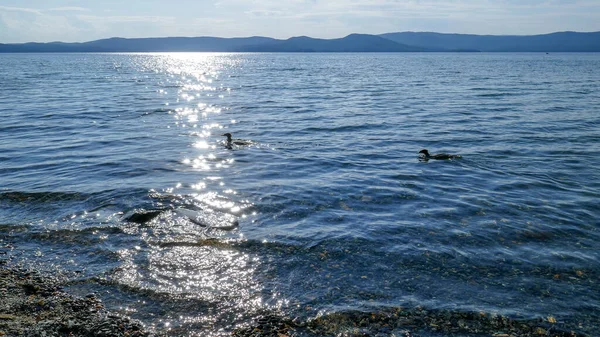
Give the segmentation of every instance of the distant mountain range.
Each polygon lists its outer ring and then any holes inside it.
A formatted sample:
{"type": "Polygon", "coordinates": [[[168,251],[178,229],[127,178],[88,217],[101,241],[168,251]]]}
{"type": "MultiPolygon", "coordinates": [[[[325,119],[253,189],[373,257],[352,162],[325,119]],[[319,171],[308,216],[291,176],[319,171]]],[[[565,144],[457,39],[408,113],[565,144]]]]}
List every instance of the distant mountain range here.
{"type": "Polygon", "coordinates": [[[433,49],[448,50],[475,50],[483,52],[600,52],[600,32],[585,33],[573,32],[560,32],[542,35],[520,36],[505,36],[483,35],[425,33],[403,32],[401,33],[394,33],[382,34],[380,36],[399,43],[433,49]]]}
{"type": "Polygon", "coordinates": [[[133,38],[112,38],[80,43],[52,42],[46,43],[0,44],[0,52],[124,52],[600,52],[600,32],[583,33],[577,32],[562,32],[540,35],[522,36],[490,35],[448,34],[425,32],[400,32],[377,35],[353,34],[337,39],[319,39],[302,36],[283,40],[264,37],[230,38],[202,37],[133,38]]]}

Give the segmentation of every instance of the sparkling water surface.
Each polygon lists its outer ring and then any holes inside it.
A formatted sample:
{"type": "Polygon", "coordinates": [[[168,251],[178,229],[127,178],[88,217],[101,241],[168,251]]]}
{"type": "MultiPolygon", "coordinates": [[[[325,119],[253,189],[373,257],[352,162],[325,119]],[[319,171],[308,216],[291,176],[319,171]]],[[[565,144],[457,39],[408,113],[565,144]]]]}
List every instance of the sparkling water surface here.
{"type": "Polygon", "coordinates": [[[563,328],[595,335],[600,319],[600,54],[424,53],[374,54],[175,54],[0,54],[0,252],[8,264],[32,266],[64,277],[68,290],[79,295],[95,291],[109,308],[142,320],[148,326],[175,335],[222,336],[267,314],[305,319],[353,311],[374,312],[386,308],[418,308],[499,315],[530,320],[555,319],[563,328]],[[461,159],[419,161],[418,151],[460,153],[461,159]],[[254,142],[248,146],[226,147],[224,133],[254,142]],[[140,220],[133,216],[151,211],[158,216],[140,220]],[[218,228],[225,222],[235,228],[218,228]]]}

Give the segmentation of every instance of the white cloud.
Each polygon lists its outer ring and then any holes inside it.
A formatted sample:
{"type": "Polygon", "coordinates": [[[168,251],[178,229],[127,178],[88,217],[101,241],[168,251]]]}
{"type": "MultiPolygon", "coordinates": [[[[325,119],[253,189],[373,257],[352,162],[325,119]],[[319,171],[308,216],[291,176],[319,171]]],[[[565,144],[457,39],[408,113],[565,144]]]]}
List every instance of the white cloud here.
{"type": "Polygon", "coordinates": [[[52,8],[48,9],[48,11],[67,12],[84,12],[91,11],[87,8],[79,7],[58,7],[56,8],[52,8]]]}
{"type": "Polygon", "coordinates": [[[177,20],[175,17],[167,16],[106,16],[84,15],[77,15],[76,17],[81,20],[87,22],[108,24],[109,23],[129,23],[133,22],[150,23],[171,23],[177,20]]]}
{"type": "Polygon", "coordinates": [[[0,7],[0,22],[4,28],[0,32],[0,42],[10,43],[25,42],[42,42],[72,39],[77,39],[78,34],[78,30],[70,23],[68,18],[58,15],[50,15],[38,10],[27,8],[14,8],[0,7]]]}
{"type": "Polygon", "coordinates": [[[0,6],[0,11],[11,12],[20,12],[37,14],[41,14],[42,13],[38,10],[30,8],[9,7],[6,6],[0,6]]]}

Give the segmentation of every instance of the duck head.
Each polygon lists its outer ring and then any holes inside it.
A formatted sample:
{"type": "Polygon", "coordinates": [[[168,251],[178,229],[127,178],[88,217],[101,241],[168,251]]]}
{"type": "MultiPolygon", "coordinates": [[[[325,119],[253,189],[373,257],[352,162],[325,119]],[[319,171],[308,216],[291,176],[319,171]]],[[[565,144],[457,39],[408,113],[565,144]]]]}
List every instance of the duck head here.
{"type": "Polygon", "coordinates": [[[232,141],[232,137],[231,133],[225,133],[220,136],[224,136],[227,137],[227,141],[230,142],[232,141]]]}

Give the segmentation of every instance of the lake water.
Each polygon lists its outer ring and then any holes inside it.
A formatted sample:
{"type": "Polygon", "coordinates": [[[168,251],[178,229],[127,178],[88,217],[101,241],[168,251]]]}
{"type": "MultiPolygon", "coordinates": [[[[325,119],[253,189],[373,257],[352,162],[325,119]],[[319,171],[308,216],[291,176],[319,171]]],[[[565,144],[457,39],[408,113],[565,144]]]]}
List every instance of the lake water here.
{"type": "MultiPolygon", "coordinates": [[[[500,317],[542,327],[596,335],[600,320],[600,54],[422,53],[392,54],[5,54],[0,56],[0,255],[9,265],[27,265],[64,278],[67,290],[80,296],[95,291],[109,308],[142,320],[147,326],[172,335],[220,336],[259,324],[266,319],[310,323],[314,329],[294,330],[297,335],[365,333],[380,336],[400,336],[410,331],[423,336],[445,336],[431,320],[476,313],[490,326],[500,317]],[[418,151],[460,153],[461,159],[420,161],[418,151]],[[248,146],[225,147],[225,133],[254,142],[248,146]],[[365,323],[356,328],[358,319],[384,317],[394,324],[365,323]],[[404,322],[389,318],[403,312],[404,322]]],[[[474,336],[467,327],[458,326],[456,336],[474,336]]],[[[483,327],[486,337],[503,329],[483,327]]]]}

